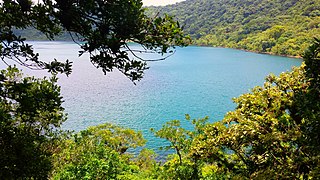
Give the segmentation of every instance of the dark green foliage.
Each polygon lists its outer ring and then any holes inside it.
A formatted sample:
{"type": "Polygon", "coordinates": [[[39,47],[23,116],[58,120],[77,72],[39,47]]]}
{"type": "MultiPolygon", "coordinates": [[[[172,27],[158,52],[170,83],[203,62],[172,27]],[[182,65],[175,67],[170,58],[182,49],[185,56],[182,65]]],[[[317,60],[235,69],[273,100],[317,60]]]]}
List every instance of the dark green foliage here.
{"type": "Polygon", "coordinates": [[[0,17],[1,21],[0,26],[0,57],[4,63],[8,65],[11,64],[9,60],[15,61],[13,62],[27,67],[31,69],[46,69],[53,72],[63,72],[67,74],[67,75],[71,73],[71,64],[68,60],[64,63],[53,61],[52,63],[48,63],[48,60],[40,61],[39,54],[35,53],[31,45],[25,42],[26,39],[13,33],[15,29],[24,29],[32,27],[37,29],[46,35],[49,39],[53,39],[62,30],[59,26],[59,21],[51,16],[53,11],[53,7],[46,6],[41,4],[34,6],[30,0],[16,1],[7,0],[0,3],[0,17]]]}
{"type": "MultiPolygon", "coordinates": [[[[263,87],[255,87],[252,91],[235,99],[237,106],[235,110],[228,113],[222,121],[211,124],[207,122],[208,118],[192,120],[193,130],[185,130],[177,120],[166,123],[163,128],[155,132],[156,136],[166,139],[171,144],[165,149],[174,149],[177,154],[170,155],[167,161],[162,164],[156,164],[155,155],[151,150],[144,150],[136,157],[127,152],[128,148],[143,146],[145,142],[141,133],[108,124],[92,127],[72,136],[60,136],[59,128],[65,117],[61,106],[62,100],[55,76],[49,79],[23,78],[15,67],[0,72],[0,179],[193,179],[320,179],[320,144],[319,140],[320,124],[320,66],[319,59],[320,43],[318,39],[304,54],[305,64],[291,72],[282,73],[279,77],[272,75],[268,76],[263,87]]],[[[23,39],[12,32],[17,29],[35,28],[46,34],[48,38],[54,38],[64,29],[83,41],[81,53],[89,53],[91,62],[106,72],[116,68],[133,80],[140,79],[146,66],[128,45],[129,41],[141,44],[146,53],[150,51],[162,54],[170,51],[173,45],[185,45],[189,39],[183,35],[179,24],[168,16],[151,19],[145,16],[139,0],[129,1],[95,1],[91,0],[81,1],[55,1],[45,0],[44,4],[34,5],[28,0],[6,1],[1,2],[0,22],[1,54],[2,61],[6,63],[11,59],[22,65],[33,68],[45,68],[52,72],[71,72],[70,62],[65,63],[55,60],[49,63],[40,61],[30,45],[26,44],[23,39]],[[129,59],[129,53],[139,59],[129,59]]],[[[204,39],[213,44],[275,53],[296,55],[313,34],[319,33],[319,1],[278,0],[240,1],[189,1],[179,4],[185,5],[198,2],[202,12],[211,12],[205,16],[180,13],[185,16],[184,22],[197,22],[197,17],[206,18],[215,28],[209,26],[200,31],[197,23],[186,24],[188,30],[200,42],[204,39]],[[217,9],[214,12],[206,9],[217,9]]]]}
{"type": "Polygon", "coordinates": [[[320,68],[319,70],[320,64],[320,41],[319,39],[315,39],[315,40],[314,44],[309,47],[309,49],[307,49],[304,55],[304,58],[306,66],[306,74],[309,79],[310,77],[311,84],[313,89],[319,92],[320,88],[320,68]]]}
{"type": "MultiPolygon", "coordinates": [[[[63,32],[68,32],[73,40],[81,42],[79,55],[90,53],[90,60],[97,68],[101,68],[104,73],[117,69],[133,81],[141,79],[146,66],[145,60],[136,55],[137,49],[130,49],[128,43],[132,42],[139,43],[142,48],[139,53],[158,53],[162,54],[172,52],[175,45],[186,46],[189,41],[189,37],[185,36],[178,23],[168,16],[151,19],[145,15],[141,0],[124,0],[118,1],[94,0],[58,0],[54,1],[46,0],[39,4],[33,4],[31,0],[5,0],[0,2],[0,60],[9,67],[8,71],[1,71],[0,80],[0,179],[47,179],[52,168],[52,154],[59,152],[58,144],[64,142],[59,139],[62,132],[58,131],[61,123],[65,120],[59,86],[57,86],[55,76],[49,79],[23,78],[16,68],[11,68],[11,64],[18,64],[33,69],[45,69],[54,74],[59,73],[71,74],[71,61],[67,60],[64,63],[58,60],[39,60],[39,54],[34,52],[32,45],[28,44],[25,38],[15,34],[19,31],[34,29],[44,34],[48,39],[52,40],[63,32]]],[[[109,130],[107,136],[114,139],[110,139],[108,146],[104,144],[93,146],[90,152],[78,156],[81,160],[74,162],[75,166],[66,165],[59,176],[63,178],[74,178],[79,179],[83,177],[90,178],[95,174],[100,175],[108,179],[117,177],[124,163],[123,154],[128,148],[143,144],[141,134],[111,126],[102,126],[96,131],[100,133],[109,130]],[[107,163],[99,159],[105,156],[107,163]],[[119,136],[112,136],[112,133],[118,133],[119,136]],[[87,169],[91,167],[95,169],[87,169]]],[[[86,131],[87,135],[94,136],[92,143],[104,143],[99,135],[86,131]]],[[[77,140],[87,139],[86,135],[77,140]]],[[[79,144],[78,148],[83,148],[79,144]]]]}
{"type": "Polygon", "coordinates": [[[190,121],[194,128],[189,130],[182,127],[179,119],[168,122],[158,131],[152,130],[157,137],[163,138],[169,141],[169,145],[164,148],[167,150],[172,149],[176,152],[168,156],[167,160],[161,164],[157,164],[154,159],[154,153],[148,150],[143,150],[136,158],[126,152],[127,148],[140,146],[144,144],[141,134],[133,131],[108,124],[90,128],[70,138],[65,139],[60,145],[54,156],[54,170],[51,178],[62,179],[77,179],[81,178],[94,179],[98,178],[119,179],[235,179],[318,179],[320,167],[319,136],[320,103],[319,83],[318,79],[320,66],[318,66],[320,44],[317,39],[304,55],[305,63],[301,67],[295,68],[290,72],[283,73],[279,76],[271,75],[267,77],[263,87],[255,87],[251,92],[234,99],[237,104],[236,110],[227,113],[223,120],[213,123],[209,123],[207,118],[191,120],[188,114],[185,119],[190,121]]]}
{"type": "Polygon", "coordinates": [[[319,156],[319,136],[320,102],[318,84],[319,68],[319,41],[317,40],[304,55],[306,65],[296,68],[291,72],[283,73],[278,77],[271,75],[267,78],[263,87],[255,87],[251,93],[245,94],[235,99],[238,107],[233,111],[228,113],[222,122],[218,122],[207,126],[203,136],[194,141],[192,148],[192,154],[200,156],[205,162],[217,164],[226,173],[230,172],[234,175],[252,179],[299,179],[319,178],[319,169],[320,165],[319,156]]]}
{"type": "Polygon", "coordinates": [[[162,54],[171,52],[175,45],[180,46],[186,46],[189,42],[189,38],[185,36],[178,23],[168,16],[162,18],[158,17],[154,19],[148,18],[144,13],[141,0],[132,0],[110,1],[100,0],[96,1],[90,0],[83,0],[79,1],[73,0],[68,1],[60,0],[56,1],[46,0],[39,4],[33,5],[30,0],[21,1],[15,0],[9,0],[0,3],[0,19],[2,20],[0,24],[0,56],[4,63],[8,63],[8,58],[21,65],[34,69],[46,69],[53,73],[62,72],[68,74],[72,73],[71,64],[68,60],[64,63],[56,60],[48,63],[48,60],[40,61],[38,53],[34,53],[32,46],[25,43],[25,39],[15,34],[16,33],[23,30],[33,28],[45,34],[49,39],[53,39],[63,32],[68,32],[73,40],[81,42],[79,56],[85,53],[90,53],[90,60],[97,68],[101,68],[104,73],[117,69],[133,81],[141,79],[144,71],[147,67],[144,59],[140,58],[136,53],[158,53],[162,54]],[[142,50],[130,49],[128,42],[134,42],[141,45],[142,50]]]}
{"type": "Polygon", "coordinates": [[[23,78],[16,68],[8,68],[8,70],[2,70],[0,74],[0,150],[0,179],[23,179],[28,178],[43,179],[47,178],[52,166],[51,160],[52,148],[56,139],[56,135],[59,133],[58,128],[65,119],[64,110],[61,106],[62,100],[60,93],[60,88],[56,84],[56,77],[48,79],[23,78]]]}
{"type": "Polygon", "coordinates": [[[144,141],[139,133],[108,124],[90,128],[62,142],[55,156],[55,168],[53,174],[54,178],[78,179],[84,177],[90,179],[102,178],[119,179],[235,179],[318,179],[320,174],[319,130],[320,109],[319,76],[319,52],[320,44],[316,39],[314,44],[307,50],[304,56],[305,62],[301,67],[295,68],[290,72],[283,73],[279,76],[271,75],[267,77],[263,87],[255,87],[251,93],[244,94],[234,100],[237,104],[236,110],[227,113],[223,120],[213,123],[209,123],[207,118],[190,120],[189,114],[185,118],[192,123],[194,128],[189,130],[182,127],[179,119],[168,122],[158,131],[152,130],[157,137],[163,138],[169,141],[169,145],[163,148],[167,150],[172,149],[176,152],[168,156],[167,160],[160,165],[155,162],[153,153],[145,149],[136,158],[125,152],[128,148],[143,145],[144,141]]]}
{"type": "Polygon", "coordinates": [[[249,50],[259,52],[281,55],[302,56],[303,52],[313,40],[313,36],[320,33],[320,14],[319,16],[320,2],[317,0],[188,0],[174,5],[170,5],[163,7],[150,7],[148,12],[151,17],[159,11],[162,13],[167,13],[174,16],[183,26],[186,32],[190,34],[193,39],[195,44],[199,45],[214,46],[219,46],[249,50]]]}
{"type": "MultiPolygon", "coordinates": [[[[227,113],[223,120],[213,123],[208,123],[206,118],[192,121],[195,127],[192,131],[184,129],[178,120],[167,122],[159,131],[154,131],[156,136],[166,139],[170,142],[169,148],[176,150],[175,155],[171,155],[167,161],[159,168],[159,179],[320,179],[320,145],[319,136],[320,104],[319,75],[320,65],[319,61],[320,43],[317,38],[314,43],[304,54],[305,64],[288,72],[283,73],[278,77],[272,74],[267,77],[263,87],[255,87],[251,93],[244,94],[234,100],[237,105],[235,110],[227,113]]],[[[190,116],[186,116],[186,120],[190,120],[190,116]]]]}

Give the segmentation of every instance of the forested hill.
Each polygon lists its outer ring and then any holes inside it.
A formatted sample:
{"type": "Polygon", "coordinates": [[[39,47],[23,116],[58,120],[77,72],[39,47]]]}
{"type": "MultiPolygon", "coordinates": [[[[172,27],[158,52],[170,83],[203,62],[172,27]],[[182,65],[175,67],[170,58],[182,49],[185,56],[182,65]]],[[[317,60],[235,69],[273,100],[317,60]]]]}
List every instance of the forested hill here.
{"type": "Polygon", "coordinates": [[[149,15],[153,16],[158,13],[161,15],[165,13],[175,16],[178,21],[184,26],[185,31],[193,37],[194,43],[199,45],[228,47],[281,55],[300,56],[304,49],[310,44],[314,37],[320,36],[320,0],[186,0],[186,1],[172,5],[161,7],[148,7],[149,11],[149,15]]]}

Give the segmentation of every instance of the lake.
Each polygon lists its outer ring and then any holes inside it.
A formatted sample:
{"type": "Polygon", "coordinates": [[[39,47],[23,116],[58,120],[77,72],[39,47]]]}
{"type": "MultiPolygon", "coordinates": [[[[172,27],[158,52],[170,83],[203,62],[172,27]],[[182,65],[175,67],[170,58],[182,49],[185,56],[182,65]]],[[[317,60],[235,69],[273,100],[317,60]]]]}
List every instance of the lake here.
{"type": "MultiPolygon", "coordinates": [[[[147,147],[156,148],[162,145],[164,141],[154,137],[149,128],[160,129],[165,122],[174,119],[181,119],[184,127],[191,128],[187,122],[183,121],[185,114],[190,114],[191,118],[201,118],[209,115],[211,122],[221,120],[227,112],[235,108],[232,98],[247,92],[255,86],[263,84],[265,76],[271,73],[278,74],[301,64],[302,60],[290,58],[259,54],[232,49],[205,47],[196,47],[178,48],[175,54],[164,61],[154,62],[149,63],[150,69],[146,71],[143,79],[135,85],[123,75],[117,71],[104,75],[100,69],[96,69],[90,62],[87,55],[78,58],[79,47],[71,42],[32,42],[39,53],[41,58],[50,60],[54,57],[59,60],[67,59],[74,61],[72,74],[68,77],[59,74],[59,82],[64,100],[63,106],[68,114],[68,120],[63,124],[63,128],[78,131],[90,126],[108,122],[137,130],[141,130],[148,141],[147,147]]],[[[39,72],[30,71],[26,70],[27,74],[34,74],[39,72]]]]}

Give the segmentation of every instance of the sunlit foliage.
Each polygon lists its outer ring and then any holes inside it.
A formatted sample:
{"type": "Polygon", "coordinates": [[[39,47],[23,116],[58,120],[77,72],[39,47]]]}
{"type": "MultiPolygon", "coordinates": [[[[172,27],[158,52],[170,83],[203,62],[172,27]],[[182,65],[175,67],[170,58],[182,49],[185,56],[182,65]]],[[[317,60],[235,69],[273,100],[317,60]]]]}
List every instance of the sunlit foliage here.
{"type": "Polygon", "coordinates": [[[193,39],[195,44],[199,45],[225,47],[243,49],[253,51],[280,55],[299,56],[301,57],[304,51],[312,42],[315,35],[320,33],[320,1],[316,0],[223,0],[189,0],[174,5],[170,5],[163,7],[151,7],[149,12],[151,17],[158,12],[163,13],[167,13],[174,16],[184,27],[185,31],[190,34],[193,39]]]}

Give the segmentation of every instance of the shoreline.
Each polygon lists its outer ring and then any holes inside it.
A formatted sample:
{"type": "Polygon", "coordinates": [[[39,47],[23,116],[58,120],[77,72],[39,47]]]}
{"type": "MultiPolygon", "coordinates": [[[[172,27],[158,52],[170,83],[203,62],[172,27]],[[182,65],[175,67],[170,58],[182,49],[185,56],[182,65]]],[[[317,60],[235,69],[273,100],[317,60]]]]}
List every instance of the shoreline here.
{"type": "Polygon", "coordinates": [[[303,57],[301,56],[295,56],[283,54],[275,54],[271,52],[262,52],[251,50],[238,48],[234,48],[221,46],[214,46],[204,45],[194,44],[190,44],[191,46],[206,47],[210,47],[223,48],[227,48],[232,49],[239,50],[247,52],[255,53],[260,54],[270,55],[272,56],[285,57],[299,59],[303,59],[303,57]]]}
{"type": "MultiPolygon", "coordinates": [[[[262,52],[251,50],[238,48],[234,48],[221,46],[212,46],[206,45],[192,44],[188,45],[190,46],[207,47],[225,48],[233,49],[248,52],[260,54],[270,55],[274,56],[285,57],[299,59],[303,59],[303,57],[301,56],[295,56],[283,54],[275,54],[271,52],[262,52]]],[[[74,42],[71,40],[63,40],[59,39],[55,40],[50,40],[42,39],[40,40],[26,40],[29,41],[40,41],[44,42],[42,41],[57,42],[70,42],[68,41],[74,42]]]]}
{"type": "Polygon", "coordinates": [[[275,56],[285,57],[299,59],[303,59],[303,57],[301,56],[296,56],[288,55],[282,54],[284,55],[279,54],[275,54],[271,52],[261,52],[250,50],[243,49],[239,49],[237,50],[241,50],[243,51],[255,53],[262,54],[270,55],[275,56]]]}

